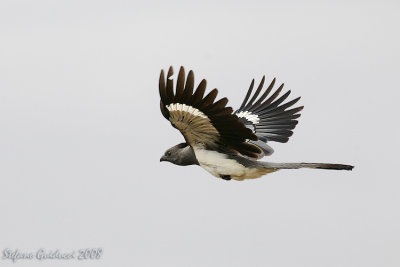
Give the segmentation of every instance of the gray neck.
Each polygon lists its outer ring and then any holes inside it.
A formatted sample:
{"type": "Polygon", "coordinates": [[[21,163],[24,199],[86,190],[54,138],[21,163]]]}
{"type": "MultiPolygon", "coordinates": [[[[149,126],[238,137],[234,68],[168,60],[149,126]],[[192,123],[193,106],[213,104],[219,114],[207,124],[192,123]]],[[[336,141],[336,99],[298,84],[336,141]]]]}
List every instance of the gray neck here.
{"type": "Polygon", "coordinates": [[[199,164],[196,157],[194,152],[191,146],[187,146],[181,149],[180,154],[180,160],[179,165],[185,166],[190,165],[199,165],[199,164]]]}

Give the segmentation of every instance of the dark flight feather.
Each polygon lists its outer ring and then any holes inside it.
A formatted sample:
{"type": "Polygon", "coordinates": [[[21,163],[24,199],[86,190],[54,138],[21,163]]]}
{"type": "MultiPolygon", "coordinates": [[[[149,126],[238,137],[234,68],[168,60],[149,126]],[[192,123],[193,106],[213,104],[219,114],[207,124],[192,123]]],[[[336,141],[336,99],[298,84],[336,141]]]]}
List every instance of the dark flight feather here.
{"type": "Polygon", "coordinates": [[[244,100],[243,101],[241,107],[240,106],[239,110],[242,110],[245,106],[251,94],[254,87],[254,81],[255,83],[254,78],[251,83],[247,93],[244,100]]]}
{"type": "MultiPolygon", "coordinates": [[[[296,113],[301,111],[303,107],[300,107],[289,109],[299,101],[300,97],[292,100],[285,103],[291,92],[290,90],[279,96],[283,89],[284,84],[282,84],[271,94],[276,81],[275,77],[261,95],[266,77],[264,75],[256,91],[252,95],[252,91],[254,86],[254,80],[252,80],[251,84],[244,100],[239,110],[235,111],[236,115],[240,116],[239,120],[242,122],[257,135],[260,140],[266,142],[270,141],[281,142],[287,142],[293,133],[292,130],[297,126],[297,118],[301,115],[296,113]]],[[[267,155],[274,151],[270,148],[267,153],[263,153],[267,155]]]]}
{"type": "Polygon", "coordinates": [[[265,78],[265,77],[264,75],[256,91],[251,99],[244,109],[246,110],[250,108],[258,96],[264,84],[265,78]]]}
{"type": "Polygon", "coordinates": [[[165,87],[164,72],[161,70],[159,86],[161,100],[160,107],[163,116],[170,120],[174,127],[180,130],[189,144],[194,145],[191,141],[203,143],[207,146],[221,146],[232,149],[247,157],[257,158],[263,153],[261,149],[255,145],[246,143],[246,140],[258,141],[258,137],[240,121],[238,117],[232,113],[233,111],[231,107],[225,107],[228,101],[226,97],[215,102],[218,92],[217,88],[213,90],[204,97],[206,86],[206,80],[202,80],[193,93],[194,83],[194,75],[192,71],[188,73],[185,84],[185,75],[183,67],[180,69],[176,86],[176,91],[174,94],[172,74],[173,76],[173,70],[171,66],[169,69],[165,87]],[[174,104],[184,104],[198,110],[206,116],[204,119],[201,115],[193,115],[186,110],[190,107],[178,106],[174,104]],[[186,117],[191,116],[191,118],[186,117]]]}

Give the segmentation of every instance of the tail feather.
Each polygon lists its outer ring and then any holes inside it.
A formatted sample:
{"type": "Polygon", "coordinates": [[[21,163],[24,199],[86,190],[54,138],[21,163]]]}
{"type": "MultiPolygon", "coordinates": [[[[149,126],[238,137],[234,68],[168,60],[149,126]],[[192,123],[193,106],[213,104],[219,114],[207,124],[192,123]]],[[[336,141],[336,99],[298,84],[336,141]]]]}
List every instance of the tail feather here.
{"type": "Polygon", "coordinates": [[[354,166],[341,164],[319,163],[271,163],[269,162],[265,164],[265,167],[269,168],[284,169],[295,169],[304,168],[321,169],[342,170],[351,170],[355,167],[354,166]]]}

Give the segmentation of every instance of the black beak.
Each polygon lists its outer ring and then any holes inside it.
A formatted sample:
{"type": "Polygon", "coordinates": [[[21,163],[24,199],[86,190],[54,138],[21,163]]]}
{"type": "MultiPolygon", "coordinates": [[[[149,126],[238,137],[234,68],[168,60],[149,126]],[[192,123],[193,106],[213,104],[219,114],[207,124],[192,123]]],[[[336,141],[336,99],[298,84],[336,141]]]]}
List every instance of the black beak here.
{"type": "Polygon", "coordinates": [[[160,159],[160,162],[165,161],[166,161],[165,155],[164,157],[163,155],[160,159]]]}

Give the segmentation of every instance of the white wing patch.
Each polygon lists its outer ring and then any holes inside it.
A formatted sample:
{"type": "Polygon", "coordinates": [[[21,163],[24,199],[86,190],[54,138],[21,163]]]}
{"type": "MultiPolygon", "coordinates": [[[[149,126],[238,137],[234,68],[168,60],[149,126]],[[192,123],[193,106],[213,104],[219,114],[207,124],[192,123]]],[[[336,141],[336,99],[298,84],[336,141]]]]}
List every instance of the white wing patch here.
{"type": "Polygon", "coordinates": [[[185,104],[175,103],[173,103],[166,106],[166,107],[170,112],[173,111],[182,111],[190,113],[196,116],[203,117],[201,118],[208,119],[208,118],[204,113],[197,109],[192,107],[185,104]]]}
{"type": "Polygon", "coordinates": [[[248,111],[242,111],[235,114],[240,118],[242,117],[248,120],[249,121],[250,121],[254,124],[258,124],[260,120],[257,114],[254,114],[248,111]]]}

